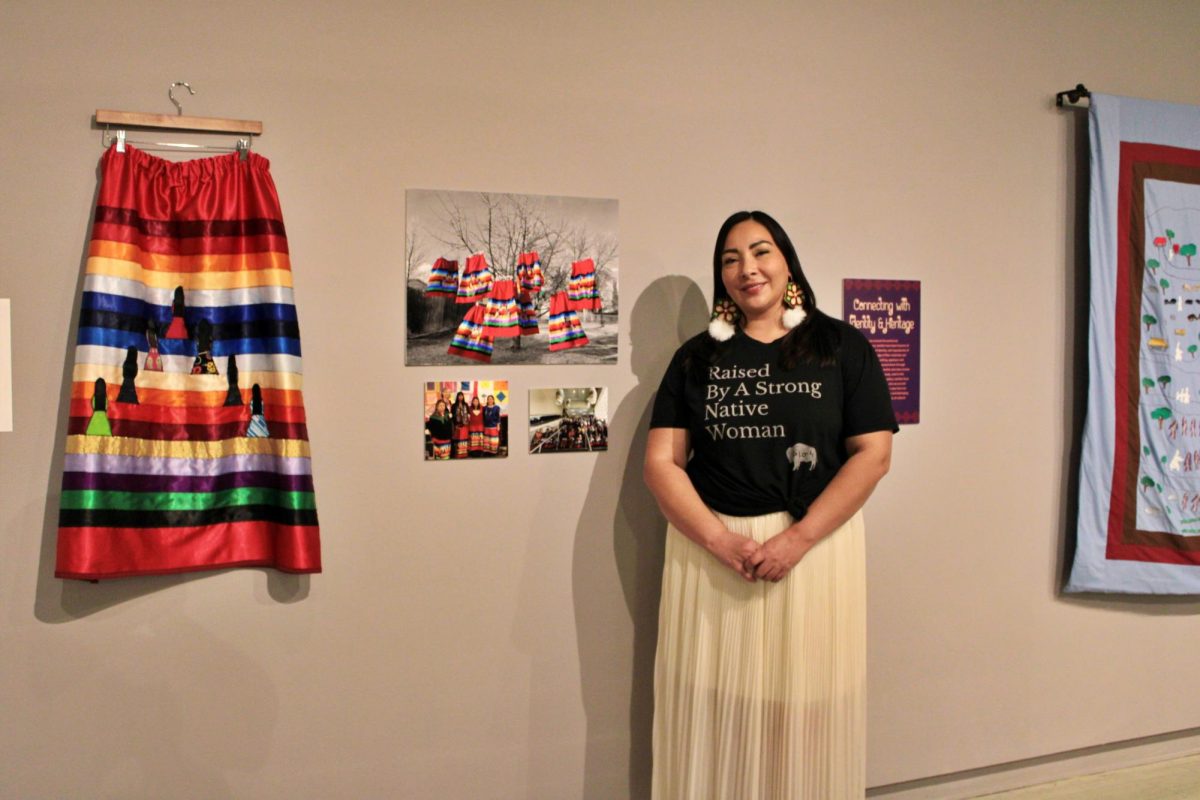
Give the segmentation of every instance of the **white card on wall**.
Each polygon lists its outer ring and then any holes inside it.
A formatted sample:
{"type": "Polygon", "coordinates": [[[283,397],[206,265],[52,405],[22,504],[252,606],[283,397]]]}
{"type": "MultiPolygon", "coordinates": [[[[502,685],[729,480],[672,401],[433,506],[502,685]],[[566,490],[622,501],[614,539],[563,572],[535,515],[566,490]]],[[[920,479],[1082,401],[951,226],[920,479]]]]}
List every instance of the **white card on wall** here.
{"type": "Polygon", "coordinates": [[[12,421],[12,391],[10,299],[0,299],[0,432],[11,432],[13,428],[12,421]]]}

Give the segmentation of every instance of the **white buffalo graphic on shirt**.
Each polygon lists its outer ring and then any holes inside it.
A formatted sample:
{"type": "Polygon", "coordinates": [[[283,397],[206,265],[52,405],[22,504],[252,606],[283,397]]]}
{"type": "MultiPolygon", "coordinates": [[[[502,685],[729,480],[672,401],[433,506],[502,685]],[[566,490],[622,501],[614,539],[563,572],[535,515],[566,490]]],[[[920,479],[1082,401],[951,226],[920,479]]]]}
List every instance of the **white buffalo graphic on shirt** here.
{"type": "Polygon", "coordinates": [[[792,465],[794,471],[800,470],[801,464],[808,463],[810,472],[817,466],[817,452],[815,448],[809,445],[802,443],[796,443],[787,449],[786,454],[787,459],[792,465]]]}

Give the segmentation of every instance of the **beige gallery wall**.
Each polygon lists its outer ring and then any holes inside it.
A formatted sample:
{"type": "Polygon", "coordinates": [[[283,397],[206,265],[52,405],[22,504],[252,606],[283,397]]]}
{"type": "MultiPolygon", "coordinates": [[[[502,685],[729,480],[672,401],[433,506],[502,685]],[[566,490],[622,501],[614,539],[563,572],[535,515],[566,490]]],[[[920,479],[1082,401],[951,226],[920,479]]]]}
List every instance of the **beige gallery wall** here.
{"type": "Polygon", "coordinates": [[[730,210],[767,208],[789,228],[825,308],[838,313],[842,277],[918,278],[923,284],[922,422],[898,436],[893,470],[870,504],[870,784],[881,786],[1198,727],[1200,700],[1189,691],[1200,659],[1196,602],[1059,597],[1077,383],[1083,281],[1077,270],[1082,115],[1053,109],[1052,93],[1083,81],[1097,91],[1200,103],[1200,5],[1166,2],[593,2],[95,3],[0,0],[0,297],[12,298],[15,430],[0,440],[0,797],[207,797],[609,798],[646,796],[655,615],[663,524],[638,477],[648,404],[672,348],[703,324],[710,238],[730,210]],[[306,387],[326,572],[308,579],[255,570],[86,584],[52,578],[67,382],[101,136],[89,123],[96,107],[168,111],[164,88],[179,79],[198,88],[188,113],[260,119],[287,220],[305,348],[306,387]],[[621,201],[621,361],[614,367],[404,367],[404,191],[411,187],[617,197],[621,201]],[[518,451],[503,463],[423,464],[418,420],[422,381],[475,376],[510,380],[518,419],[529,387],[602,384],[610,390],[611,450],[603,454],[531,457],[518,451]]]}

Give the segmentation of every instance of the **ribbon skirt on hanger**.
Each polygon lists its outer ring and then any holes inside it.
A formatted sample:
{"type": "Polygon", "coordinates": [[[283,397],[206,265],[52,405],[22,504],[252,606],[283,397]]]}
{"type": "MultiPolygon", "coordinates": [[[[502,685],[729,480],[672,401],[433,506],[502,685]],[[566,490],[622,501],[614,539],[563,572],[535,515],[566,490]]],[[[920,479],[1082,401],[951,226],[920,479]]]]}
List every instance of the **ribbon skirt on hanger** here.
{"type": "Polygon", "coordinates": [[[303,396],[300,339],[285,230],[268,160],[252,152],[244,162],[235,154],[175,163],[130,148],[106,150],[87,262],[74,367],[60,515],[56,576],[89,579],[261,565],[291,572],[321,571],[319,535],[303,396]]]}

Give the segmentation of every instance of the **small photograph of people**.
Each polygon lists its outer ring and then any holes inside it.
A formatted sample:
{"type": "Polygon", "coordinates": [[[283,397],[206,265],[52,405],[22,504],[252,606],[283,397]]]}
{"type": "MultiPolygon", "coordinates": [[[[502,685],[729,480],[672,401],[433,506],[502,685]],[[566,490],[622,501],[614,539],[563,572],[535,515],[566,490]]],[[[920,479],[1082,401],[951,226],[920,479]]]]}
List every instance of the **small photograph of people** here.
{"type": "Polygon", "coordinates": [[[508,405],[510,397],[507,380],[488,381],[441,381],[425,383],[423,408],[425,460],[432,461],[508,457],[508,405]]]}
{"type": "Polygon", "coordinates": [[[608,432],[608,393],[606,387],[563,387],[534,389],[529,391],[529,408],[530,454],[565,452],[590,452],[607,450],[608,432]]]}

